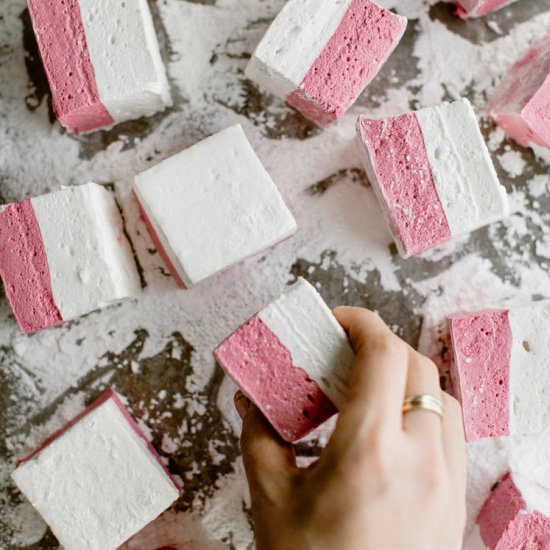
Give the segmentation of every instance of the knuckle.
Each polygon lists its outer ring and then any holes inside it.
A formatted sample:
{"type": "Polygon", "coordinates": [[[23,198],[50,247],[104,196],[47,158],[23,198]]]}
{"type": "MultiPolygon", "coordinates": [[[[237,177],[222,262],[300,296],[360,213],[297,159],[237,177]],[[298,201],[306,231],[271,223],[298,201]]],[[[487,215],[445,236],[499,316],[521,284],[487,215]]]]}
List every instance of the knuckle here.
{"type": "Polygon", "coordinates": [[[405,349],[405,344],[397,337],[392,333],[388,331],[384,331],[369,340],[369,346],[370,350],[376,352],[377,354],[384,355],[401,354],[405,349]]]}

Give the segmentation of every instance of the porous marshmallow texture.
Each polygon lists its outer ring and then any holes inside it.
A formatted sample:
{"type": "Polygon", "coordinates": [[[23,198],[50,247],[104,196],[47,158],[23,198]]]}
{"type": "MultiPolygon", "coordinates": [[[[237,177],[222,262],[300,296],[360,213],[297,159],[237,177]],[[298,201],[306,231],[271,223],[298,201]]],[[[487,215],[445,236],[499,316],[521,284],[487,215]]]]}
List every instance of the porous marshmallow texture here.
{"type": "Polygon", "coordinates": [[[399,252],[405,257],[417,254],[440,244],[452,237],[472,231],[509,215],[509,206],[504,187],[500,184],[469,101],[463,99],[455,102],[385,119],[372,119],[362,116],[358,120],[358,138],[363,164],[391,227],[399,252]]]}
{"type": "Polygon", "coordinates": [[[4,206],[0,211],[0,272],[9,301],[21,331],[27,333],[60,324],[63,320],[55,301],[52,290],[49,266],[38,223],[30,199],[4,206]]]}
{"type": "Polygon", "coordinates": [[[135,423],[128,415],[114,392],[107,392],[97,403],[58,434],[46,442],[38,451],[22,462],[12,474],[12,479],[49,525],[62,546],[67,550],[113,550],[159,515],[179,497],[179,490],[135,423]]]}
{"type": "Polygon", "coordinates": [[[156,243],[160,247],[173,273],[183,286],[190,287],[244,259],[274,245],[292,235],[296,230],[295,220],[285,204],[276,186],[251,147],[241,127],[237,125],[212,136],[174,156],[136,177],[134,190],[156,243]]]}
{"type": "Polygon", "coordinates": [[[450,228],[434,182],[420,126],[416,116],[412,113],[396,117],[381,119],[358,118],[359,147],[366,172],[389,224],[400,254],[405,257],[414,255],[439,244],[451,238],[450,228]]]}
{"type": "Polygon", "coordinates": [[[331,36],[335,33],[352,0],[329,0],[321,3],[315,0],[291,0],[286,3],[269,28],[256,49],[246,70],[247,76],[257,82],[275,95],[285,98],[299,87],[310,68],[323,50],[331,36]]]}
{"type": "Polygon", "coordinates": [[[215,351],[218,361],[241,388],[256,404],[284,439],[293,441],[305,436],[333,414],[345,401],[354,355],[344,332],[316,290],[302,278],[276,300],[227,338],[215,351]]]}
{"type": "Polygon", "coordinates": [[[550,351],[550,302],[542,301],[529,306],[507,310],[489,310],[471,313],[456,314],[449,317],[453,359],[452,370],[453,388],[462,401],[467,440],[473,440],[486,437],[540,432],[550,428],[550,404],[546,396],[550,393],[550,373],[547,367],[547,358],[550,351]]]}
{"type": "Polygon", "coordinates": [[[102,187],[94,183],[68,188],[39,197],[9,205],[0,213],[0,272],[9,299],[22,332],[31,332],[53,326],[80,316],[123,299],[138,295],[140,288],[139,279],[129,244],[124,234],[121,217],[113,197],[102,187]]]}
{"type": "Polygon", "coordinates": [[[247,76],[287,102],[319,125],[329,124],[341,116],[350,106],[369,82],[375,77],[381,67],[396,47],[406,28],[406,19],[382,8],[370,0],[329,0],[322,2],[311,0],[290,0],[285,5],[265,35],[254,53],[246,70],[247,76]]]}
{"type": "Polygon", "coordinates": [[[527,53],[513,66],[497,88],[491,98],[487,106],[487,111],[509,136],[523,146],[532,145],[550,150],[550,36],[541,40],[531,47],[527,53]]]}
{"type": "Polygon", "coordinates": [[[71,132],[86,132],[143,116],[149,116],[172,105],[168,82],[162,61],[150,11],[146,0],[135,0],[131,2],[122,2],[114,0],[68,0],[59,5],[55,2],[36,0],[29,0],[29,8],[39,47],[51,88],[54,108],[59,120],[71,132]]]}
{"type": "MultiPolygon", "coordinates": [[[[486,502],[477,520],[478,531],[474,535],[480,538],[477,548],[485,548],[491,550],[510,550],[514,549],[539,550],[550,548],[550,519],[538,511],[531,510],[527,505],[522,494],[515,483],[517,477],[508,474],[496,487],[486,502]]],[[[541,488],[536,489],[540,494],[546,493],[543,498],[550,499],[550,493],[541,488]]],[[[474,541],[470,541],[469,547],[474,547],[474,541]]]]}

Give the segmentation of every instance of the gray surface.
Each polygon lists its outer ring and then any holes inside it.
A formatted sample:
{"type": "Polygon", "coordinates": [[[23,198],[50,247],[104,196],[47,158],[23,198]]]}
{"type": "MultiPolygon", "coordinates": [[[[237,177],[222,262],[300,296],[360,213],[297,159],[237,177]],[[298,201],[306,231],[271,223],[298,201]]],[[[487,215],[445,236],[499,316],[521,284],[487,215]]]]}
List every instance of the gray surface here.
{"type": "MultiPolygon", "coordinates": [[[[153,444],[160,450],[163,432],[176,436],[183,421],[197,429],[187,432],[192,445],[169,455],[169,470],[182,475],[196,463],[200,465],[201,474],[188,481],[177,508],[183,510],[206,500],[215,489],[216,480],[233,470],[234,460],[238,453],[237,439],[218,409],[216,402],[223,376],[219,368],[207,385],[193,395],[194,401],[206,405],[208,412],[200,417],[172,407],[172,396],[178,393],[186,394],[193,350],[176,328],[160,354],[142,360],[140,353],[148,337],[147,330],[136,327],[135,340],[121,352],[108,354],[101,363],[37,414],[30,414],[22,426],[19,420],[25,410],[35,410],[27,395],[21,393],[19,381],[0,368],[0,454],[12,458],[3,440],[17,432],[24,435],[32,426],[46,423],[61,402],[69,395],[85,391],[87,404],[102,392],[105,374],[112,373],[111,383],[128,398],[133,414],[138,417],[146,417],[153,434],[153,444]],[[215,464],[208,447],[213,439],[221,441],[220,451],[224,458],[215,464]],[[168,389],[168,397],[160,404],[154,398],[161,389],[168,389]],[[141,366],[138,374],[133,373],[131,366],[136,360],[141,366]],[[183,350],[178,358],[173,357],[173,348],[183,350]],[[173,413],[168,419],[161,415],[166,409],[173,413]]],[[[405,261],[395,257],[398,278],[407,293],[386,291],[381,285],[379,272],[372,270],[365,283],[350,282],[334,251],[326,250],[326,260],[313,264],[297,257],[291,275],[306,275],[310,281],[320,283],[321,293],[332,307],[344,302],[377,309],[388,323],[397,325],[402,336],[414,346],[418,341],[422,320],[413,312],[424,298],[415,291],[415,283],[443,271],[466,255],[477,251],[490,260],[494,270],[501,278],[513,282],[516,276],[505,249],[495,246],[488,237],[488,229],[477,232],[460,248],[436,261],[419,258],[405,261]],[[344,279],[349,283],[344,293],[344,279]]],[[[291,109],[282,109],[278,101],[265,94],[259,94],[253,85],[243,82],[246,99],[242,108],[227,107],[247,116],[268,138],[276,140],[282,137],[309,138],[320,131],[291,109]],[[272,127],[262,127],[262,112],[273,108],[277,123],[272,127]]],[[[413,78],[416,70],[410,54],[412,45],[418,37],[418,27],[412,21],[402,44],[369,89],[359,100],[360,105],[372,106],[388,85],[393,71],[397,71],[403,83],[413,78]]],[[[84,161],[125,135],[131,137],[124,147],[131,147],[135,138],[150,135],[168,113],[148,119],[121,125],[112,130],[75,138],[80,144],[80,155],[84,161]]],[[[21,37],[28,55],[26,62],[29,80],[34,84],[34,90],[26,99],[27,108],[32,111],[49,98],[47,86],[30,27],[28,14],[25,10],[21,15],[25,30],[21,37]]],[[[431,9],[431,15],[468,40],[476,43],[493,41],[497,36],[482,19],[466,24],[452,17],[452,8],[446,4],[438,4],[431,9]]],[[[505,33],[534,14],[550,9],[550,0],[524,0],[505,11],[491,16],[505,33]]],[[[548,173],[547,166],[537,161],[530,151],[521,149],[511,142],[504,143],[519,151],[528,163],[524,175],[511,181],[502,170],[500,176],[509,190],[523,188],[532,175],[548,173]]],[[[361,171],[338,172],[309,189],[311,195],[321,195],[344,179],[350,179],[358,185],[369,185],[361,171]]],[[[537,257],[534,244],[538,234],[528,234],[516,245],[525,249],[525,261],[543,264],[545,259],[537,257]]],[[[0,202],[19,199],[17,186],[0,176],[0,202]]],[[[0,548],[10,548],[13,525],[4,519],[0,509],[0,548]]],[[[24,548],[45,550],[58,547],[49,532],[40,542],[24,548]]],[[[6,510],[17,505],[22,497],[11,487],[8,501],[0,504],[6,510]]],[[[202,137],[203,130],[187,122],[185,129],[190,139],[202,137]]],[[[163,39],[164,56],[169,57],[172,51],[157,17],[158,32],[163,39]]],[[[9,346],[0,347],[0,362],[6,362],[14,355],[9,346]]],[[[317,452],[314,445],[300,446],[300,452],[307,455],[317,452]]],[[[548,211],[550,199],[542,197],[539,208],[548,211]]],[[[178,97],[174,110],[179,110],[185,101],[178,97]]],[[[204,0],[201,4],[215,4],[215,0],[204,0]]],[[[230,44],[219,47],[229,51],[230,44]]],[[[2,95],[2,84],[0,80],[0,99],[2,95]]],[[[533,297],[539,293],[533,288],[533,297]]],[[[225,541],[231,547],[230,537],[225,541]]],[[[257,24],[265,27],[266,21],[257,24]]],[[[2,294],[0,301],[6,305],[2,294]]]]}

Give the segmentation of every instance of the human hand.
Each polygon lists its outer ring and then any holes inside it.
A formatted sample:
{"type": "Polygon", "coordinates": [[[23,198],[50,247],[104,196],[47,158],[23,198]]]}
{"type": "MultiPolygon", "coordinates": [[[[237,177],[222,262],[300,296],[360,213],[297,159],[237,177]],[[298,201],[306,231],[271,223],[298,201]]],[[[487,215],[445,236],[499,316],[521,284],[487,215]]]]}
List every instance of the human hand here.
{"type": "Polygon", "coordinates": [[[465,518],[466,458],[462,418],[458,402],[441,390],[436,366],[393,334],[377,315],[365,309],[342,307],[335,310],[335,315],[348,334],[356,355],[352,381],[346,405],[340,412],[335,429],[320,458],[307,469],[297,468],[294,446],[282,440],[256,407],[239,391],[235,397],[236,407],[243,421],[241,448],[250,489],[257,550],[457,550],[461,549],[465,518]],[[443,420],[433,412],[417,409],[403,415],[402,407],[405,397],[429,394],[441,400],[444,408],[443,420]]]}

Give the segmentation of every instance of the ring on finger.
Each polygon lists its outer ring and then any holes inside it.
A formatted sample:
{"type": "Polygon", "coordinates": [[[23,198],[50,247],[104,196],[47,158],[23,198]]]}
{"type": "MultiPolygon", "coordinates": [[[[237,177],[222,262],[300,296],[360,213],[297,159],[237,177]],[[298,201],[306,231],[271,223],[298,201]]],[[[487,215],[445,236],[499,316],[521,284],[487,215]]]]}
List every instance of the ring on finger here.
{"type": "Polygon", "coordinates": [[[404,400],[402,410],[403,414],[411,412],[415,410],[423,410],[435,413],[443,420],[444,414],[444,410],[442,401],[431,395],[423,394],[425,395],[420,395],[409,397],[404,400]]]}

